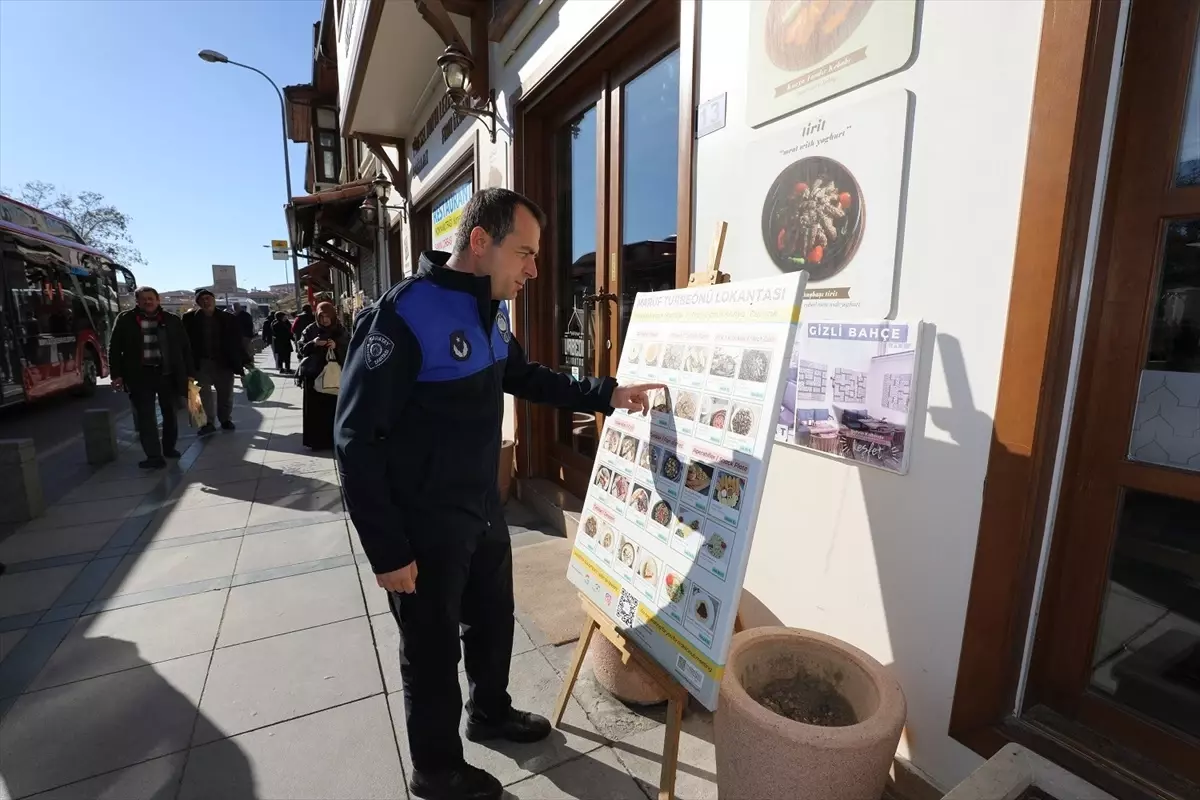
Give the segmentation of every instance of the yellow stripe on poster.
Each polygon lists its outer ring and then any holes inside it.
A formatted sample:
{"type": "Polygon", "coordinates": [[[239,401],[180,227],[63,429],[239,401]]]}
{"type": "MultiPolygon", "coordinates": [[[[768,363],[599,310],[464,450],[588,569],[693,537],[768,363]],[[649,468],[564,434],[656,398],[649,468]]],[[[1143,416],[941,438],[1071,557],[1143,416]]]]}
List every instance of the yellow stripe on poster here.
{"type": "MultiPolygon", "coordinates": [[[[645,603],[638,602],[638,615],[641,620],[655,629],[663,639],[669,643],[716,682],[719,682],[723,674],[724,667],[713,662],[698,650],[658,616],[653,616],[645,603]]],[[[621,585],[577,547],[572,553],[572,557],[604,583],[611,592],[620,593],[621,585]]]]}

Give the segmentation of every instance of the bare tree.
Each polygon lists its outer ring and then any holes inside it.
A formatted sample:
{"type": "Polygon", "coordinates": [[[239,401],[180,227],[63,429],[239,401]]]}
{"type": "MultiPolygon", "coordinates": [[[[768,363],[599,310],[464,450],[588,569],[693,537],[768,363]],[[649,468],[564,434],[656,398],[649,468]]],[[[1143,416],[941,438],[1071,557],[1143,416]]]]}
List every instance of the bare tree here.
{"type": "Polygon", "coordinates": [[[79,233],[85,244],[103,252],[119,263],[126,265],[144,264],[145,260],[138,249],[134,247],[129,231],[132,219],[113,205],[106,202],[102,194],[90,191],[84,191],[74,195],[62,192],[53,184],[43,181],[28,181],[21,186],[18,195],[0,186],[0,193],[17,197],[23,202],[66,219],[79,233]]]}

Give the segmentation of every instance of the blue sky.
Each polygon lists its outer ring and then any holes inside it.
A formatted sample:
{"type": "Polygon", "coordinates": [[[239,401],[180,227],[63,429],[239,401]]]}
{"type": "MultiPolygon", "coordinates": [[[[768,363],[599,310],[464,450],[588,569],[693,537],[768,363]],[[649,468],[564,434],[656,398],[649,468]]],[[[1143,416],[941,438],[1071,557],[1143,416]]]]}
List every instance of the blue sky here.
{"type": "MultiPolygon", "coordinates": [[[[287,236],[282,207],[285,201],[278,99],[270,85],[258,75],[234,66],[203,63],[195,53],[206,47],[263,70],[282,86],[310,81],[312,26],[321,12],[321,0],[134,0],[122,3],[97,0],[0,0],[0,185],[14,189],[27,180],[46,180],[67,191],[97,190],[133,218],[132,237],[148,263],[135,268],[139,281],[165,291],[209,283],[212,264],[235,264],[242,287],[284,282],[290,273],[290,261],[273,261],[264,243],[287,236]]],[[[291,145],[293,190],[303,195],[304,145],[291,145]]]]}

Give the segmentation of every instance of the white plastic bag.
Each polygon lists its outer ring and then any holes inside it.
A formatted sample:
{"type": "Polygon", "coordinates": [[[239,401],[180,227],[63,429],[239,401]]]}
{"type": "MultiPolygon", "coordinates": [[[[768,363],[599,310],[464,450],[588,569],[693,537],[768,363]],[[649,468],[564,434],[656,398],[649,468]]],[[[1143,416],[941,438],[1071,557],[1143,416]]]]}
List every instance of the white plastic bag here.
{"type": "Polygon", "coordinates": [[[340,366],[337,362],[334,348],[330,348],[327,355],[327,363],[314,381],[314,389],[318,392],[333,395],[338,395],[340,390],[341,372],[340,366]]]}

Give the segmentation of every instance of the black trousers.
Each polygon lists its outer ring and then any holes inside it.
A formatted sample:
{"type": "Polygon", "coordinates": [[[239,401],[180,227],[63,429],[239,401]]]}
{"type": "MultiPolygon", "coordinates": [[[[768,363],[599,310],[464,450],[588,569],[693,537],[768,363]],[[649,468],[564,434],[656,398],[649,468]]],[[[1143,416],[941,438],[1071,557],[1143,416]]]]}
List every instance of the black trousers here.
{"type": "Polygon", "coordinates": [[[138,381],[129,386],[129,392],[141,445],[148,459],[162,458],[164,452],[175,448],[178,437],[176,402],[177,396],[170,377],[163,374],[160,368],[147,367],[138,381]],[[155,411],[156,400],[161,412],[162,418],[161,447],[155,411]]]}
{"type": "Polygon", "coordinates": [[[500,718],[512,705],[507,689],[514,628],[514,611],[511,544],[507,528],[494,527],[476,536],[436,530],[430,542],[413,542],[418,572],[415,594],[389,593],[389,604],[401,631],[400,660],[408,741],[415,770],[436,771],[457,765],[464,759],[459,727],[463,705],[457,676],[460,653],[459,634],[471,694],[466,708],[470,718],[482,720],[500,718]]]}

